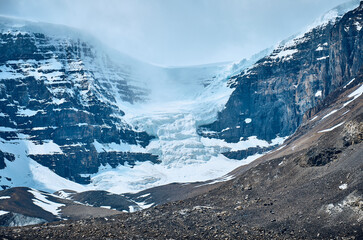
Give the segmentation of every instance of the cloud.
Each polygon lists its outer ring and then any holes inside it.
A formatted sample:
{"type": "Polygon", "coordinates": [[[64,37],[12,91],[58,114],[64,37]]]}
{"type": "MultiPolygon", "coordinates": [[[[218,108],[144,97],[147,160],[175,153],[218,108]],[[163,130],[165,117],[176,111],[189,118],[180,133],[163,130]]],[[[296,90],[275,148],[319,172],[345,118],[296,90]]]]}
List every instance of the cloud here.
{"type": "Polygon", "coordinates": [[[102,41],[122,52],[148,62],[164,65],[187,65],[243,59],[297,32],[316,18],[333,7],[346,0],[211,0],[83,0],[0,0],[0,14],[15,16],[28,19],[67,25],[87,31],[94,35],[102,41]]]}

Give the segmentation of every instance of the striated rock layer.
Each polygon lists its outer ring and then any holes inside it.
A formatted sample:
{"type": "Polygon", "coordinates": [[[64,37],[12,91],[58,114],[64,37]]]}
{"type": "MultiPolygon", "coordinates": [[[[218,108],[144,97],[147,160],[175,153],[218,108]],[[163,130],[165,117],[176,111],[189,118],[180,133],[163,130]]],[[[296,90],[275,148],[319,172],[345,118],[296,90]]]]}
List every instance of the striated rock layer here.
{"type": "MultiPolygon", "coordinates": [[[[147,153],[128,153],[126,148],[133,145],[145,147],[153,137],[144,132],[136,130],[122,119],[124,113],[116,103],[116,99],[131,103],[141,100],[146,97],[146,90],[128,85],[127,80],[131,77],[126,66],[118,66],[108,55],[80,38],[40,33],[37,29],[16,27],[11,21],[2,19],[0,26],[0,137],[7,141],[21,139],[27,142],[28,148],[28,156],[54,171],[59,175],[80,183],[88,183],[89,178],[81,177],[81,174],[96,173],[101,164],[115,166],[126,163],[132,166],[137,161],[146,161],[159,162],[158,157],[147,153]],[[103,144],[116,144],[122,150],[102,151],[103,144]]],[[[4,157],[14,159],[7,153],[0,153],[0,165],[2,170],[5,166],[4,157]]]]}
{"type": "Polygon", "coordinates": [[[237,75],[233,76],[230,81],[230,86],[235,89],[225,107],[218,115],[218,120],[211,124],[200,126],[199,134],[206,137],[224,139],[228,142],[237,142],[252,136],[256,136],[260,139],[271,140],[279,136],[291,135],[301,123],[305,112],[316,105],[337,88],[345,84],[354,78],[361,69],[363,60],[362,51],[363,47],[362,16],[362,6],[340,17],[328,21],[312,29],[303,35],[281,45],[269,55],[256,62],[254,66],[237,75]]]}

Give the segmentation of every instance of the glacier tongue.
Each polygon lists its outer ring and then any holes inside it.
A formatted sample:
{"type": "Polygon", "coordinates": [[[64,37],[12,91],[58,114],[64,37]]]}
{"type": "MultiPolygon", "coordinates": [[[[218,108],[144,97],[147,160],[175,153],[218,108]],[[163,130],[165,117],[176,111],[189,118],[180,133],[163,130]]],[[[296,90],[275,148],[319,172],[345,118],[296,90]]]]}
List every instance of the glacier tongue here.
{"type": "MultiPolygon", "coordinates": [[[[197,134],[197,127],[215,120],[218,111],[222,109],[233,90],[227,86],[228,78],[236,66],[231,64],[225,66],[221,72],[215,76],[213,81],[201,91],[194,84],[179,82],[183,91],[177,95],[170,97],[169,101],[152,101],[124,106],[125,120],[135,127],[157,137],[146,147],[146,151],[159,156],[162,162],[161,164],[154,164],[147,162],[139,163],[132,168],[125,166],[118,166],[115,170],[108,166],[101,166],[98,173],[90,175],[92,188],[107,190],[114,193],[133,192],[173,182],[184,182],[203,181],[223,176],[238,166],[249,163],[261,155],[257,154],[241,161],[226,158],[222,153],[235,148],[235,144],[231,144],[224,142],[222,146],[219,141],[207,141],[197,134]],[[185,100],[179,101],[181,95],[185,100]]],[[[269,145],[266,141],[249,142],[248,146],[269,145]]],[[[206,75],[211,74],[205,71],[206,75]]]]}
{"type": "MultiPolygon", "coordinates": [[[[173,182],[184,182],[208,180],[222,176],[238,166],[254,159],[259,155],[240,161],[228,159],[222,153],[236,148],[235,145],[213,141],[206,141],[196,132],[199,126],[213,122],[233,91],[228,85],[229,77],[249,67],[272,50],[266,50],[250,59],[235,63],[223,63],[183,67],[159,67],[150,65],[116,53],[101,44],[97,41],[60,27],[59,31],[52,30],[52,25],[24,22],[24,27],[14,28],[13,23],[18,21],[0,17],[0,29],[13,29],[6,33],[13,39],[20,38],[24,32],[23,38],[36,41],[36,46],[44,56],[38,60],[32,54],[27,58],[7,61],[0,68],[0,78],[19,81],[19,87],[27,76],[35,82],[44,82],[44,88],[50,97],[40,98],[39,103],[52,106],[49,111],[23,105],[16,109],[16,116],[32,118],[42,114],[49,116],[50,121],[34,126],[30,125],[27,134],[19,135],[23,130],[14,125],[11,129],[1,125],[0,131],[13,132],[17,137],[11,141],[0,139],[0,149],[15,156],[15,161],[5,161],[6,169],[0,169],[0,174],[5,177],[0,182],[8,187],[26,186],[46,191],[55,191],[66,188],[77,191],[99,189],[118,193],[136,191],[173,182]],[[81,165],[88,162],[88,155],[98,164],[83,172],[80,166],[74,174],[56,172],[62,161],[53,161],[51,166],[44,167],[36,161],[45,155],[63,155],[58,159],[70,159],[68,153],[79,153],[83,149],[85,154],[76,158],[81,165]],[[115,152],[128,154],[137,153],[158,155],[162,164],[154,164],[150,162],[138,162],[132,167],[125,163],[96,162],[107,154],[111,156],[115,152]],[[102,137],[84,140],[82,134],[76,134],[75,139],[67,137],[58,142],[49,138],[38,143],[31,140],[34,134],[39,134],[48,130],[61,132],[60,136],[71,135],[69,127],[81,131],[88,130],[92,133],[94,125],[98,127],[106,140],[102,137]],[[68,124],[59,124],[51,121],[54,115],[67,116],[71,114],[74,121],[68,124]],[[125,131],[125,136],[131,132],[131,139],[117,135],[115,140],[107,131],[112,128],[125,131]],[[80,183],[86,184],[91,176],[90,184],[82,185],[63,179],[76,177],[88,179],[80,183]],[[84,116],[97,116],[98,121],[84,121],[84,116]],[[149,134],[156,137],[149,145],[149,134]],[[30,158],[29,154],[38,155],[35,161],[30,158]],[[18,178],[17,169],[21,169],[22,178],[18,178]],[[32,31],[43,33],[36,37],[32,31]],[[56,46],[50,51],[45,50],[50,46],[56,46]],[[67,55],[70,46],[74,47],[67,55]],[[144,138],[138,136],[145,134],[144,138]]],[[[10,118],[6,112],[1,115],[10,118]]],[[[256,141],[253,146],[260,144],[256,141]]]]}

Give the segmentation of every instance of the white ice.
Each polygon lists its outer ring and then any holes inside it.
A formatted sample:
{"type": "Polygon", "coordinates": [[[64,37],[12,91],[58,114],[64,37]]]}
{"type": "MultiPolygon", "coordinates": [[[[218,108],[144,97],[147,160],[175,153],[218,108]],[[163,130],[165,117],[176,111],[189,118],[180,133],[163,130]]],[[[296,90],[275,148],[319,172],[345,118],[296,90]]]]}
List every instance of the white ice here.
{"type": "Polygon", "coordinates": [[[355,100],[361,96],[363,92],[363,84],[361,84],[359,88],[354,91],[350,94],[349,93],[348,98],[354,98],[352,99],[351,99],[345,103],[344,102],[343,107],[344,107],[348,105],[355,100]]]}
{"type": "Polygon", "coordinates": [[[54,140],[48,140],[42,141],[42,143],[41,144],[36,142],[30,141],[32,140],[28,140],[24,142],[26,143],[28,150],[28,154],[38,155],[45,154],[63,153],[59,146],[52,141],[54,140]]]}
{"type": "Polygon", "coordinates": [[[316,116],[314,117],[309,121],[313,121],[318,118],[318,116],[316,116]]]}
{"type": "Polygon", "coordinates": [[[40,192],[36,190],[28,190],[28,192],[32,193],[35,198],[33,201],[34,204],[40,207],[44,210],[51,213],[52,214],[59,217],[60,211],[59,207],[65,206],[65,204],[61,204],[59,203],[53,202],[47,199],[45,195],[44,195],[40,192]]]}
{"type": "Polygon", "coordinates": [[[63,178],[56,174],[48,168],[41,165],[27,156],[29,149],[28,150],[29,143],[26,136],[22,134],[18,134],[20,138],[19,140],[5,140],[0,138],[0,149],[4,152],[14,154],[16,160],[11,162],[5,159],[6,168],[0,170],[0,177],[1,175],[0,184],[12,187],[21,186],[25,186],[49,192],[54,192],[63,189],[68,189],[80,192],[87,190],[87,188],[79,184],[63,178]],[[8,181],[6,177],[10,177],[12,181],[8,181]]]}
{"type": "Polygon", "coordinates": [[[3,215],[10,213],[7,211],[0,210],[0,216],[3,215]]]}
{"type": "Polygon", "coordinates": [[[353,79],[346,84],[343,88],[345,88],[351,84],[355,79],[354,77],[353,79]]]}
{"type": "Polygon", "coordinates": [[[337,112],[339,110],[334,109],[336,110],[333,110],[329,113],[325,115],[322,119],[322,120],[329,117],[330,116],[337,112]]]}
{"type": "Polygon", "coordinates": [[[329,54],[328,56],[324,56],[316,59],[319,61],[324,60],[328,58],[329,58],[329,54]]]}
{"type": "Polygon", "coordinates": [[[340,191],[341,190],[343,190],[347,189],[348,185],[345,183],[339,186],[340,191]]]}
{"type": "Polygon", "coordinates": [[[296,49],[288,49],[280,51],[277,55],[273,56],[271,56],[272,59],[283,58],[287,57],[290,58],[291,58],[293,54],[297,53],[299,51],[296,49]]]}
{"type": "Polygon", "coordinates": [[[340,123],[328,129],[325,129],[318,132],[319,133],[329,132],[339,127],[345,123],[346,122],[341,122],[343,123],[340,123]]]}

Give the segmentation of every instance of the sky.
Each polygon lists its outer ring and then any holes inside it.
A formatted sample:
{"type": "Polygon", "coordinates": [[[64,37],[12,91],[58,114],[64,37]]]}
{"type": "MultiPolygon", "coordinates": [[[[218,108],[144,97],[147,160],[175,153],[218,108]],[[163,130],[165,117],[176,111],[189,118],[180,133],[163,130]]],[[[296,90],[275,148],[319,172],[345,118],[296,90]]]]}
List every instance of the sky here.
{"type": "Polygon", "coordinates": [[[104,43],[122,52],[140,60],[162,66],[183,66],[204,64],[209,63],[241,60],[269,47],[290,36],[297,33],[327,11],[347,0],[0,0],[0,15],[13,16],[31,20],[61,24],[78,28],[88,32],[100,39],[104,43]]]}

